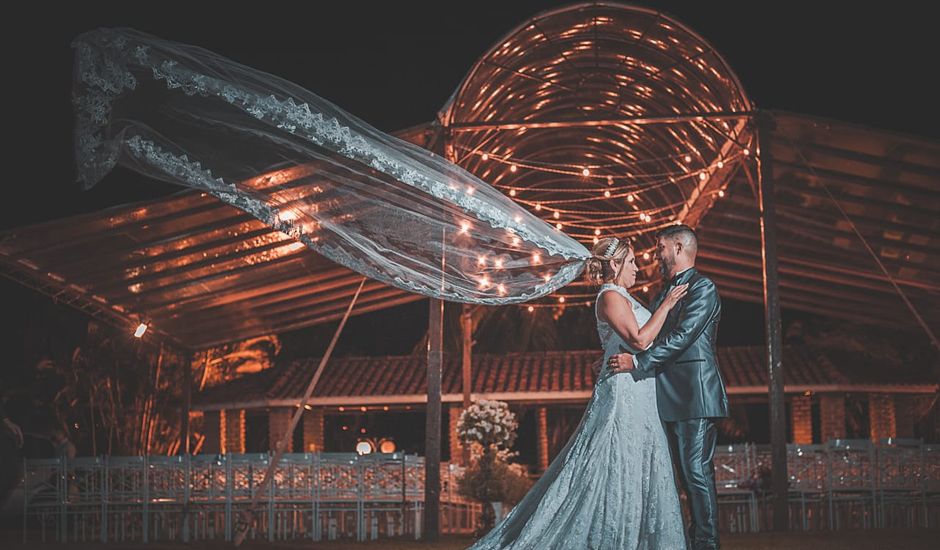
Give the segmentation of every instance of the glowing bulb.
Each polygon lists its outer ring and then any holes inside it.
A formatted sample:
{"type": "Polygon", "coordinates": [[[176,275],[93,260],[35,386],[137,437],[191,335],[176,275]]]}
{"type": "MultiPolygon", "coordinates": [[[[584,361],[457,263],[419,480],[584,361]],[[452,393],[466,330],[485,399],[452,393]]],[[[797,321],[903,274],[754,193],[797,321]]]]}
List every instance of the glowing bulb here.
{"type": "Polygon", "coordinates": [[[356,445],[356,452],[360,455],[367,455],[373,452],[372,444],[367,441],[359,441],[356,445]]]}
{"type": "Polygon", "coordinates": [[[482,256],[478,256],[478,265],[482,266],[485,265],[485,256],[481,255],[482,256]]]}
{"type": "Polygon", "coordinates": [[[540,209],[542,208],[540,203],[536,203],[535,208],[538,211],[542,210],[540,209]]]}
{"type": "Polygon", "coordinates": [[[635,196],[631,194],[632,195],[628,195],[627,200],[627,201],[631,203],[635,201],[635,196]]]}
{"type": "Polygon", "coordinates": [[[557,211],[556,210],[553,214],[553,216],[555,219],[559,219],[560,217],[560,213],[557,211]]]}
{"type": "Polygon", "coordinates": [[[599,236],[601,234],[601,230],[599,229],[595,229],[594,232],[594,234],[599,236]]]}
{"type": "Polygon", "coordinates": [[[490,285],[490,283],[487,277],[485,276],[480,279],[480,285],[479,285],[481,289],[488,289],[490,285]]]}
{"type": "Polygon", "coordinates": [[[648,292],[649,289],[648,286],[644,286],[642,290],[644,291],[642,292],[648,292]]]}
{"type": "Polygon", "coordinates": [[[498,292],[500,295],[505,295],[506,293],[506,289],[504,285],[502,284],[500,284],[497,286],[498,292]]]}
{"type": "Polygon", "coordinates": [[[691,163],[692,159],[693,158],[689,155],[685,155],[684,159],[686,163],[691,163]]]}
{"type": "Polygon", "coordinates": [[[522,219],[520,215],[516,215],[515,217],[514,215],[514,220],[516,223],[520,223],[522,220],[522,219]]]}
{"type": "Polygon", "coordinates": [[[720,197],[724,197],[725,195],[725,194],[724,190],[719,190],[718,192],[718,196],[720,197]]]}
{"type": "Polygon", "coordinates": [[[516,164],[512,164],[510,167],[510,171],[513,173],[517,172],[518,168],[516,164]]]}
{"type": "Polygon", "coordinates": [[[724,166],[724,165],[723,161],[718,161],[717,163],[717,167],[719,168],[723,168],[724,166]]]}
{"type": "Polygon", "coordinates": [[[527,307],[528,312],[533,313],[535,308],[531,305],[527,307]]]}
{"type": "Polygon", "coordinates": [[[604,194],[605,198],[610,198],[611,194],[612,193],[608,190],[605,190],[604,194]]]}
{"type": "Polygon", "coordinates": [[[744,156],[749,156],[750,152],[748,148],[744,148],[743,151],[744,156]]]}
{"type": "Polygon", "coordinates": [[[543,274],[543,278],[547,284],[551,279],[551,275],[549,274],[545,274],[544,276],[543,274]]]}
{"type": "Polygon", "coordinates": [[[593,240],[593,244],[595,244],[595,245],[599,242],[599,238],[595,236],[592,240],[593,240]]]}
{"type": "Polygon", "coordinates": [[[461,228],[460,232],[464,234],[468,233],[470,226],[469,222],[465,221],[461,223],[461,228]]]}
{"type": "Polygon", "coordinates": [[[345,407],[341,406],[337,408],[339,412],[343,412],[345,411],[345,407]]]}
{"type": "Polygon", "coordinates": [[[481,156],[481,157],[483,161],[487,161],[489,159],[489,155],[487,153],[483,153],[481,156]]]}
{"type": "Polygon", "coordinates": [[[644,261],[645,260],[649,260],[650,258],[650,254],[647,252],[643,254],[644,261]]]}
{"type": "Polygon", "coordinates": [[[704,181],[707,179],[707,175],[705,172],[701,172],[699,175],[700,180],[704,181]]]}
{"type": "Polygon", "coordinates": [[[590,172],[588,168],[584,168],[582,171],[582,175],[585,177],[586,177],[590,176],[590,172]]]}
{"type": "Polygon", "coordinates": [[[511,197],[515,197],[516,196],[516,192],[515,189],[511,189],[509,193],[509,194],[511,197]]]}
{"type": "Polygon", "coordinates": [[[363,407],[360,407],[361,412],[367,412],[367,407],[365,406],[361,406],[363,407]]]}
{"type": "Polygon", "coordinates": [[[557,230],[561,230],[563,226],[562,225],[561,223],[556,223],[556,228],[557,230]]]}
{"type": "Polygon", "coordinates": [[[497,258],[494,263],[494,264],[497,269],[501,269],[503,266],[503,261],[501,258],[497,258]]]}
{"type": "Polygon", "coordinates": [[[558,299],[559,303],[565,303],[565,298],[564,296],[560,296],[558,299]]]}
{"type": "Polygon", "coordinates": [[[532,262],[533,264],[537,264],[541,263],[540,253],[533,253],[532,258],[532,262]]]}
{"type": "Polygon", "coordinates": [[[612,185],[613,183],[613,177],[609,175],[607,177],[607,183],[608,185],[612,185]]]}
{"type": "Polygon", "coordinates": [[[519,246],[521,241],[520,240],[518,237],[513,237],[512,240],[512,245],[517,247],[519,246]]]}
{"type": "Polygon", "coordinates": [[[141,338],[147,330],[148,329],[148,325],[147,324],[143,322],[139,324],[134,333],[135,338],[141,338]]]}
{"type": "Polygon", "coordinates": [[[474,188],[472,187],[468,187],[467,189],[467,193],[468,195],[472,195],[474,192],[474,188]]]}

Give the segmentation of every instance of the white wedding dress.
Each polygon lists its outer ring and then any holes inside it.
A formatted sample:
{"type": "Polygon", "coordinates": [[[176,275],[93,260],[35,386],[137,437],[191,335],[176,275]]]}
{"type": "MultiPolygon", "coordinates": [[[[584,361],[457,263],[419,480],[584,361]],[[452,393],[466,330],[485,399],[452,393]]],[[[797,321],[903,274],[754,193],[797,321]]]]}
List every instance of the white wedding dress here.
{"type": "MultiPolygon", "coordinates": [[[[606,358],[621,352],[622,338],[605,322],[597,318],[598,332],[604,351],[604,366],[580,424],[570,440],[532,489],[494,529],[474,545],[471,550],[498,549],[660,549],[677,550],[686,548],[682,518],[667,440],[657,411],[655,377],[636,382],[629,373],[610,374],[606,358]]],[[[605,284],[597,296],[608,291],[618,292],[628,300],[641,327],[649,320],[651,313],[620,286],[605,284]]]]}

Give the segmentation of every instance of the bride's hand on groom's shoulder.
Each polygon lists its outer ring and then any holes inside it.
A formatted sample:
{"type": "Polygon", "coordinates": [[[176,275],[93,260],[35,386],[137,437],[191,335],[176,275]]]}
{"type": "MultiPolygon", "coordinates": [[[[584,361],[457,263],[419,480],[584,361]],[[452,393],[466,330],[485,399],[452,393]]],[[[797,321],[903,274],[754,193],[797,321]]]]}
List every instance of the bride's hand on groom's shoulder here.
{"type": "Polygon", "coordinates": [[[635,367],[633,355],[626,353],[610,356],[608,363],[613,373],[624,373],[633,371],[635,367]]]}

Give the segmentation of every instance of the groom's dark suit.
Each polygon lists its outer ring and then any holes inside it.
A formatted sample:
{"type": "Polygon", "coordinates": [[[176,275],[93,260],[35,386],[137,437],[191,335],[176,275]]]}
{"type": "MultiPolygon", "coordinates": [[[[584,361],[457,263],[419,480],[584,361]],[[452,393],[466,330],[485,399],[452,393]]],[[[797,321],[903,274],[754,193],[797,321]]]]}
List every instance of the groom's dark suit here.
{"type": "Polygon", "coordinates": [[[639,378],[656,376],[658,411],[664,422],[675,462],[679,465],[681,482],[688,496],[692,514],[691,539],[693,550],[719,548],[717,507],[713,460],[716,438],[715,418],[728,416],[728,401],[724,383],[718,368],[715,346],[721,306],[716,287],[712,281],[691,268],[675,276],[652,303],[651,312],[658,308],[667,292],[677,285],[689,283],[688,292],[669,313],[659,334],[650,348],[634,356],[634,377],[639,378]]]}

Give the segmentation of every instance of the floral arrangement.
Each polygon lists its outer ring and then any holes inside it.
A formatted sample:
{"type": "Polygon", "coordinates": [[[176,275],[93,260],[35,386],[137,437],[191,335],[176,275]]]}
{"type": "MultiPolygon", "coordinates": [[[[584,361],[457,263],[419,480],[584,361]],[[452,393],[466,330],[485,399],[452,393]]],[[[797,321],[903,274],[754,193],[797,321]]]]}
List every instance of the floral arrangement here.
{"type": "Polygon", "coordinates": [[[515,441],[518,424],[515,414],[510,411],[508,406],[505,402],[497,401],[481,400],[466,408],[460,415],[457,428],[458,436],[463,444],[478,444],[485,450],[490,448],[501,449],[509,449],[515,441]]]}

